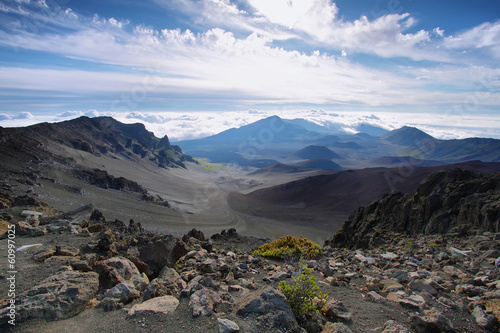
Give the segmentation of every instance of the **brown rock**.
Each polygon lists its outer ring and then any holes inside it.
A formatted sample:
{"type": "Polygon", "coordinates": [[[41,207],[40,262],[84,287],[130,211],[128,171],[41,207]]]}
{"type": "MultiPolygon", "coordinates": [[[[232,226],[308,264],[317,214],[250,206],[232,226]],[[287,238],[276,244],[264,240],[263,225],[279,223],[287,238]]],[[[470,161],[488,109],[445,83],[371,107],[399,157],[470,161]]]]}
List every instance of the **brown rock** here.
{"type": "Polygon", "coordinates": [[[481,306],[477,305],[479,306],[476,306],[472,313],[472,315],[475,319],[477,324],[481,327],[485,328],[489,328],[495,325],[497,321],[496,317],[485,313],[481,306]]]}
{"type": "Polygon", "coordinates": [[[440,312],[434,308],[429,310],[425,310],[423,316],[411,315],[410,319],[413,327],[416,331],[420,333],[435,332],[455,332],[452,322],[440,312]]]}
{"type": "Polygon", "coordinates": [[[80,254],[80,250],[74,247],[70,246],[56,246],[56,255],[61,256],[77,256],[80,254]]]}
{"type": "Polygon", "coordinates": [[[391,279],[387,279],[389,280],[383,280],[381,283],[382,287],[382,291],[386,293],[401,291],[404,291],[405,289],[403,285],[396,281],[391,279]]]}
{"type": "Polygon", "coordinates": [[[327,322],[323,329],[321,333],[352,333],[352,331],[345,325],[341,323],[335,323],[327,322]]]}
{"type": "Polygon", "coordinates": [[[192,312],[193,317],[206,316],[211,316],[213,312],[215,305],[222,302],[222,300],[219,295],[219,294],[207,288],[202,288],[204,289],[198,290],[191,295],[189,305],[188,305],[192,312]]]}
{"type": "Polygon", "coordinates": [[[167,314],[174,312],[178,308],[179,302],[175,297],[171,296],[164,296],[160,297],[154,298],[140,304],[135,305],[129,310],[128,315],[131,316],[137,314],[148,313],[146,312],[167,314]]]}
{"type": "Polygon", "coordinates": [[[402,325],[399,324],[393,320],[389,320],[384,324],[383,331],[380,333],[410,333],[410,332],[407,328],[402,325]]]}
{"type": "Polygon", "coordinates": [[[33,255],[32,259],[37,262],[42,262],[47,259],[56,254],[56,249],[55,247],[51,247],[49,248],[38,252],[33,255]]]}
{"type": "Polygon", "coordinates": [[[124,282],[129,279],[133,276],[140,274],[136,266],[129,260],[123,257],[114,257],[101,262],[96,265],[96,269],[99,273],[109,284],[113,286],[120,283],[124,282]]]}
{"type": "Polygon", "coordinates": [[[425,282],[418,280],[413,280],[415,281],[411,281],[408,286],[410,290],[418,292],[422,292],[424,291],[434,296],[438,295],[438,291],[425,282]]]}
{"type": "Polygon", "coordinates": [[[343,320],[348,320],[349,322],[352,318],[352,315],[341,301],[339,301],[333,298],[329,298],[331,299],[328,299],[322,310],[325,316],[332,318],[339,318],[343,320]]]}

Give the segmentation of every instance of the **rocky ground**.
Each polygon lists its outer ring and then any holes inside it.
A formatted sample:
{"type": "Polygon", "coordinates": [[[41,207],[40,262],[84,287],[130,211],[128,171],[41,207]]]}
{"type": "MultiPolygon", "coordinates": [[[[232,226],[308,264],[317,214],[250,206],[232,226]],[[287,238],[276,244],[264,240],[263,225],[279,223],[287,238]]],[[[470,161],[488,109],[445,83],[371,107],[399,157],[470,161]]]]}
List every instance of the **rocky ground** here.
{"type": "Polygon", "coordinates": [[[500,255],[500,235],[488,232],[470,236],[449,235],[409,236],[388,231],[381,238],[384,242],[362,250],[335,248],[326,243],[320,256],[303,262],[311,268],[321,291],[328,295],[325,306],[317,314],[296,318],[277,284],[283,279],[290,284],[301,267],[294,256],[283,260],[265,258],[252,254],[255,249],[269,240],[260,238],[239,236],[234,228],[206,238],[203,233],[194,229],[181,238],[170,235],[148,233],[136,222],[109,221],[91,205],[66,213],[58,212],[29,195],[13,198],[3,193],[0,197],[1,226],[5,232],[0,241],[2,269],[0,289],[0,319],[2,330],[15,332],[368,332],[497,332],[500,313],[500,275],[494,262],[500,255]],[[14,267],[9,267],[9,244],[16,249],[14,267]],[[9,230],[15,230],[15,237],[9,237],[9,230]],[[15,313],[8,308],[15,301],[15,313]]]}

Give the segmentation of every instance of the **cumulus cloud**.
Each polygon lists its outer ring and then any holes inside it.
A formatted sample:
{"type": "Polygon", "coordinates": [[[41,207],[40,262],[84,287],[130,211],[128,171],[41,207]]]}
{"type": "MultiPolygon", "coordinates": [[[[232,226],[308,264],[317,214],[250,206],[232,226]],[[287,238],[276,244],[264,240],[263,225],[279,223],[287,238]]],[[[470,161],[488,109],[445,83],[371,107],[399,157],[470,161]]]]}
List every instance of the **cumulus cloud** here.
{"type": "MultiPolygon", "coordinates": [[[[0,45],[54,53],[61,56],[110,66],[95,70],[0,67],[0,88],[33,92],[42,89],[56,96],[64,95],[84,98],[90,95],[108,96],[105,104],[110,111],[136,111],[148,101],[163,105],[175,98],[197,101],[203,105],[212,105],[214,100],[223,105],[242,105],[294,103],[379,106],[410,105],[425,106],[437,102],[448,103],[464,99],[463,89],[470,89],[470,79],[482,80],[486,72],[496,72],[498,65],[463,64],[456,61],[456,52],[468,49],[486,49],[494,55],[500,54],[497,43],[500,23],[487,23],[455,36],[448,36],[438,27],[431,31],[408,31],[416,26],[417,20],[407,13],[384,14],[376,18],[361,17],[353,21],[344,20],[336,5],[329,0],[299,1],[277,1],[183,0],[172,1],[156,0],[163,6],[196,16],[195,25],[201,32],[194,32],[188,29],[159,29],[109,17],[77,15],[68,8],[34,9],[34,4],[10,6],[0,3],[0,12],[12,12],[28,19],[37,28],[50,26],[65,29],[44,29],[42,39],[38,29],[28,29],[24,26],[0,23],[0,45]],[[352,61],[350,55],[364,52],[385,58],[402,57],[415,60],[428,60],[449,63],[445,69],[440,65],[374,69],[352,61]],[[305,52],[277,46],[276,41],[283,39],[322,46],[323,51],[305,52]],[[442,83],[447,89],[437,88],[435,82],[442,83]]],[[[153,123],[163,119],[148,119],[153,123]]]]}
{"type": "MultiPolygon", "coordinates": [[[[146,112],[136,113],[140,118],[129,117],[134,113],[111,112],[98,112],[94,110],[96,114],[111,116],[124,123],[142,123],[159,138],[168,135],[172,142],[210,136],[231,128],[235,128],[243,126],[272,115],[277,115],[285,119],[291,119],[302,118],[333,130],[342,130],[351,133],[356,133],[358,124],[368,124],[390,130],[396,129],[406,125],[418,127],[433,136],[440,139],[452,139],[472,137],[491,137],[500,139],[500,120],[496,114],[489,115],[473,113],[465,114],[458,114],[451,112],[440,115],[429,116],[429,113],[417,112],[410,113],[388,112],[380,112],[374,113],[357,111],[337,113],[322,110],[296,109],[277,111],[254,110],[257,113],[241,112],[217,112],[213,111],[197,112],[195,117],[177,112],[146,112]],[[157,119],[170,119],[165,122],[158,122],[157,119]]],[[[21,119],[19,117],[0,114],[0,126],[7,127],[26,126],[41,122],[55,122],[62,120],[58,115],[33,115],[27,118],[21,119]]],[[[78,116],[76,112],[72,112],[68,115],[78,116]]]]}
{"type": "Polygon", "coordinates": [[[266,114],[265,112],[252,109],[251,109],[247,111],[249,114],[266,114]]]}
{"type": "Polygon", "coordinates": [[[146,114],[138,112],[134,112],[127,115],[126,118],[129,119],[139,120],[150,123],[161,124],[165,123],[171,120],[172,119],[161,114],[153,113],[146,113],[146,114]]]}
{"type": "Polygon", "coordinates": [[[83,112],[79,111],[67,111],[58,115],[59,118],[75,118],[83,115],[83,112]]]}
{"type": "Polygon", "coordinates": [[[96,110],[88,110],[88,111],[84,113],[84,116],[90,117],[91,118],[100,116],[100,112],[99,112],[96,110]]]}
{"type": "Polygon", "coordinates": [[[12,117],[12,119],[29,119],[34,118],[33,114],[32,114],[29,112],[21,112],[16,115],[17,116],[12,117]]]}

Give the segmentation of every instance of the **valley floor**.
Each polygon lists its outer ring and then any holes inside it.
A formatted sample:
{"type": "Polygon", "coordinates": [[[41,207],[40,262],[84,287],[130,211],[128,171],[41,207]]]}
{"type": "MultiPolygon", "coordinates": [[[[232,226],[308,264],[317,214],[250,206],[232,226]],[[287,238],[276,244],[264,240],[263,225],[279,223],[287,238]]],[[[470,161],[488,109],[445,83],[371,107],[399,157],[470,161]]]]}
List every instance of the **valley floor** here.
{"type": "Polygon", "coordinates": [[[106,218],[117,219],[127,222],[131,219],[142,224],[145,229],[155,232],[168,233],[181,236],[194,227],[209,235],[219,232],[224,229],[235,228],[240,234],[274,239],[287,234],[307,237],[321,244],[338,230],[347,217],[343,215],[335,216],[328,214],[310,214],[306,216],[291,216],[288,210],[275,209],[271,215],[268,211],[259,214],[260,207],[254,206],[252,210],[240,209],[236,210],[228,204],[228,196],[233,192],[244,194],[262,188],[284,183],[318,173],[318,170],[293,174],[257,175],[249,175],[255,168],[233,168],[229,166],[187,163],[187,169],[177,168],[161,168],[145,159],[127,161],[98,156],[79,150],[72,149],[65,146],[54,146],[50,149],[57,155],[66,156],[74,160],[74,167],[55,163],[41,166],[37,172],[39,176],[34,184],[5,180],[5,185],[10,186],[17,196],[29,191],[36,195],[43,201],[61,211],[68,211],[85,204],[92,204],[103,213],[106,218]],[[141,194],[122,190],[105,189],[74,177],[71,168],[78,168],[79,164],[91,169],[106,170],[111,175],[136,182],[146,189],[151,196],[161,198],[161,202],[144,201],[141,194]]]}

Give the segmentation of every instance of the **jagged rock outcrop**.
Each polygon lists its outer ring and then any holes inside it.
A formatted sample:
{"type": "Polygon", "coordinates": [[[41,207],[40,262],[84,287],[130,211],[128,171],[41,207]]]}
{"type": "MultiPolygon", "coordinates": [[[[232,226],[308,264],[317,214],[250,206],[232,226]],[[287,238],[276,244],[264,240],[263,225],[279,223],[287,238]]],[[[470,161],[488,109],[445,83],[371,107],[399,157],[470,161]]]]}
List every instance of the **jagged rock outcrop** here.
{"type": "Polygon", "coordinates": [[[421,182],[417,189],[411,193],[405,194],[394,192],[377,201],[372,202],[366,207],[357,209],[345,223],[341,230],[325,244],[340,247],[359,248],[374,247],[379,245],[385,236],[395,233],[402,233],[410,235],[425,234],[423,235],[454,233],[461,235],[487,232],[500,232],[500,174],[494,173],[485,175],[469,171],[455,169],[450,171],[441,171],[431,175],[421,182]]]}
{"type": "MultiPolygon", "coordinates": [[[[22,181],[29,185],[36,184],[38,174],[32,172],[29,168],[36,168],[42,164],[51,164],[67,166],[71,169],[85,169],[75,164],[75,160],[67,154],[61,153],[60,147],[67,147],[85,152],[97,156],[106,156],[114,159],[131,160],[147,159],[162,167],[185,167],[184,161],[197,163],[193,158],[184,154],[179,146],[171,145],[167,135],[160,139],[155,137],[153,133],[148,131],[143,124],[124,124],[110,117],[99,117],[93,118],[82,117],[75,119],[58,123],[42,123],[27,127],[13,128],[0,128],[0,154],[2,158],[0,165],[1,169],[5,171],[9,170],[15,174],[21,169],[25,170],[22,181]]],[[[101,184],[106,183],[106,188],[126,187],[134,184],[124,184],[123,179],[103,179],[99,177],[94,181],[101,184]]],[[[94,179],[98,172],[94,170],[94,179]]],[[[86,175],[75,175],[82,177],[86,175]]]]}

